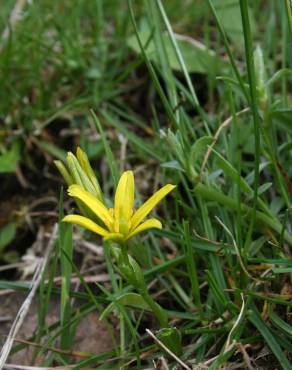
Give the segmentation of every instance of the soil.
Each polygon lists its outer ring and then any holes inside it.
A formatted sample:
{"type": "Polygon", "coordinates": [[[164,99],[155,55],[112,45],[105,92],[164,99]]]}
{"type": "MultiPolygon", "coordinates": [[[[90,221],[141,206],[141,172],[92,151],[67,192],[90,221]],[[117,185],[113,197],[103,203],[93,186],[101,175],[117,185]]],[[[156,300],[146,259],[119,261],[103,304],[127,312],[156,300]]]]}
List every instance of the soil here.
{"type": "MultiPolygon", "coordinates": [[[[88,314],[79,322],[74,340],[74,345],[70,350],[78,355],[76,356],[70,356],[69,363],[77,363],[85,358],[79,357],[78,352],[99,354],[113,349],[112,340],[104,323],[100,321],[97,313],[93,311],[88,314]]],[[[12,292],[4,297],[0,297],[0,348],[2,346],[20,307],[26,296],[25,294],[12,292]]],[[[34,300],[16,339],[25,340],[29,340],[35,332],[37,328],[38,319],[37,310],[37,304],[34,300]]],[[[33,363],[32,359],[35,348],[33,345],[27,345],[24,349],[10,356],[7,362],[20,365],[41,365],[45,357],[49,352],[37,357],[33,363]]],[[[46,323],[50,325],[59,320],[60,305],[59,300],[55,299],[50,303],[46,323]]],[[[57,347],[58,343],[54,343],[51,347],[57,347]]]]}

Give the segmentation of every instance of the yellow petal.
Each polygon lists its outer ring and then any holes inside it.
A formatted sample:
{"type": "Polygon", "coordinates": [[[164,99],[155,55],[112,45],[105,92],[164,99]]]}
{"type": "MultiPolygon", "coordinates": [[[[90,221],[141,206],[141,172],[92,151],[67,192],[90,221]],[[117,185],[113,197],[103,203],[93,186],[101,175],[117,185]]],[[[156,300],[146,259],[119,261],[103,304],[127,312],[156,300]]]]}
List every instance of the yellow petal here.
{"type": "Polygon", "coordinates": [[[69,152],[67,156],[67,162],[73,176],[76,179],[75,184],[79,185],[87,191],[92,194],[96,196],[100,199],[100,195],[99,193],[97,194],[94,186],[87,174],[85,170],[82,166],[82,165],[73,154],[69,152]]]}
{"type": "Polygon", "coordinates": [[[72,152],[68,152],[67,155],[66,161],[72,178],[73,178],[75,184],[83,185],[81,177],[76,168],[76,163],[78,163],[78,161],[77,160],[72,152]]]}
{"type": "Polygon", "coordinates": [[[56,166],[66,182],[69,187],[74,181],[72,177],[69,173],[65,166],[64,165],[60,160],[55,160],[54,162],[56,166]]]}
{"type": "Polygon", "coordinates": [[[115,197],[115,203],[114,210],[116,218],[123,218],[128,221],[132,215],[134,203],[134,176],[132,171],[127,171],[122,174],[120,179],[116,190],[115,197]]]}
{"type": "Polygon", "coordinates": [[[91,211],[109,227],[112,224],[113,220],[112,216],[111,216],[109,211],[102,202],[100,202],[97,198],[87,191],[82,188],[81,186],[77,185],[74,184],[69,187],[68,192],[69,195],[78,199],[82,201],[91,211]]]}
{"type": "Polygon", "coordinates": [[[79,147],[77,147],[77,158],[80,165],[82,169],[85,173],[93,186],[95,190],[93,193],[101,201],[103,201],[103,198],[101,190],[99,183],[91,166],[87,156],[85,152],[79,147]]]}
{"type": "Polygon", "coordinates": [[[136,228],[129,234],[127,235],[126,240],[143,231],[152,228],[156,228],[161,229],[162,227],[162,225],[160,221],[154,218],[153,218],[151,219],[150,219],[141,224],[136,228]]]}
{"type": "Polygon", "coordinates": [[[137,210],[133,216],[131,220],[131,230],[134,230],[139,224],[151,211],[156,205],[158,203],[171,191],[175,188],[175,186],[171,184],[167,184],[155,193],[137,210]]]}
{"type": "Polygon", "coordinates": [[[108,231],[101,227],[91,220],[83,216],[75,215],[68,215],[64,217],[62,221],[79,225],[95,233],[104,237],[110,234],[108,231]]]}
{"type": "Polygon", "coordinates": [[[82,168],[89,177],[88,164],[88,158],[85,152],[79,147],[77,147],[76,155],[79,162],[82,168]]]}

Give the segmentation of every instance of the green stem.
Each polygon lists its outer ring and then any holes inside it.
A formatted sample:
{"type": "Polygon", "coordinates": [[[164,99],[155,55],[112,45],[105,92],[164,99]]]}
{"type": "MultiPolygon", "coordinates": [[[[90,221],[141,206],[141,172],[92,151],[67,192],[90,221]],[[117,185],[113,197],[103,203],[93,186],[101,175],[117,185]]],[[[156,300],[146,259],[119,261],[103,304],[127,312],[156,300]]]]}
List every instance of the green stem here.
{"type": "Polygon", "coordinates": [[[286,9],[288,25],[289,26],[290,36],[292,39],[292,9],[291,2],[289,0],[285,0],[286,9]]]}
{"type": "Polygon", "coordinates": [[[250,225],[245,242],[244,251],[246,252],[250,242],[256,217],[257,199],[258,195],[259,179],[260,151],[260,120],[258,112],[257,101],[255,66],[254,68],[252,37],[250,24],[248,10],[248,0],[240,0],[240,7],[242,20],[246,59],[247,71],[250,93],[251,100],[249,101],[253,118],[254,126],[255,148],[255,158],[254,163],[255,171],[254,186],[253,209],[252,211],[250,225]]]}
{"type": "Polygon", "coordinates": [[[227,36],[221,21],[217,14],[216,10],[211,0],[208,0],[209,6],[214,17],[219,32],[224,44],[231,66],[232,69],[237,79],[241,89],[244,95],[248,102],[250,101],[250,97],[244,83],[239,70],[237,66],[236,61],[234,57],[232,49],[229,46],[229,44],[227,36]]]}
{"type": "Polygon", "coordinates": [[[183,220],[183,225],[185,244],[186,262],[188,271],[188,275],[190,279],[192,296],[194,303],[200,311],[202,307],[201,305],[200,292],[200,284],[199,284],[197,268],[195,261],[194,251],[191,244],[190,232],[189,223],[188,221],[183,220]]]}
{"type": "Polygon", "coordinates": [[[125,243],[123,242],[120,243],[120,244],[123,260],[123,262],[127,265],[130,269],[131,267],[128,255],[127,247],[125,243]]]}
{"type": "Polygon", "coordinates": [[[288,208],[291,206],[290,200],[287,191],[277,164],[277,159],[274,152],[273,147],[272,141],[271,124],[270,118],[268,110],[268,106],[266,104],[263,108],[263,131],[265,142],[267,146],[268,151],[267,152],[269,158],[272,164],[274,172],[275,179],[276,181],[283,198],[288,208]]]}
{"type": "Polygon", "coordinates": [[[154,301],[150,294],[148,293],[143,274],[139,266],[136,261],[131,263],[128,253],[126,243],[121,242],[120,245],[122,256],[122,262],[126,267],[130,275],[126,276],[128,281],[138,292],[151,309],[158,320],[161,328],[168,328],[168,319],[167,315],[163,309],[158,303],[154,301]]]}
{"type": "Polygon", "coordinates": [[[160,305],[156,302],[153,299],[147,291],[148,290],[142,290],[144,291],[139,291],[140,294],[152,310],[154,314],[158,320],[161,328],[166,328],[170,325],[168,325],[168,320],[167,315],[160,305]]]}

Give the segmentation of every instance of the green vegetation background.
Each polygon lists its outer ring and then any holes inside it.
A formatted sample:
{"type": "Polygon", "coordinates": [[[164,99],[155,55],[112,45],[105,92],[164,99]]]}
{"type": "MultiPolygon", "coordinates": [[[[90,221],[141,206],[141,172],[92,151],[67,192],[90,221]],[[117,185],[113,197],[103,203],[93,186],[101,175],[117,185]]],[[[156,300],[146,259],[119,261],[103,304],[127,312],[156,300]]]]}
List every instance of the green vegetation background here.
{"type": "MultiPolygon", "coordinates": [[[[291,369],[291,271],[291,190],[292,109],[291,100],[292,18],[289,1],[256,1],[234,0],[158,1],[153,0],[129,1],[120,0],[10,1],[1,4],[0,27],[0,166],[1,193],[0,230],[1,289],[30,289],[18,281],[20,272],[9,267],[18,262],[32,244],[41,226],[50,232],[58,217],[58,199],[62,181],[53,164],[55,157],[64,161],[67,151],[74,151],[78,143],[86,151],[107,196],[111,197],[115,180],[113,174],[129,168],[135,171],[139,195],[143,199],[160,185],[169,182],[178,184],[175,195],[166,200],[158,212],[165,229],[132,241],[132,254],[142,265],[149,283],[156,279],[150,291],[166,309],[183,336],[184,351],[181,359],[188,366],[201,364],[213,370],[223,365],[250,368],[291,369]],[[95,112],[101,125],[96,128],[90,110],[95,112]]],[[[90,355],[75,369],[94,364],[103,368],[107,362],[141,369],[164,353],[145,333],[145,326],[156,332],[157,324],[149,314],[142,314],[134,305],[119,299],[128,287],[116,281],[106,252],[105,257],[113,285],[98,285],[93,296],[88,287],[78,296],[85,301],[80,311],[62,306],[61,320],[48,328],[44,322],[51,294],[61,294],[63,300],[72,293],[68,285],[52,289],[51,285],[60,257],[63,276],[68,278],[74,269],[57,249],[48,263],[49,283],[42,282],[40,291],[39,328],[32,340],[42,344],[42,352],[51,345],[69,351],[71,344],[65,338],[74,333],[71,325],[96,307],[101,314],[110,302],[115,302],[118,321],[111,325],[120,330],[120,339],[115,342],[113,351],[98,356],[90,355]]],[[[72,359],[51,351],[44,365],[72,363],[72,359]]],[[[58,241],[71,244],[64,230],[58,241]]],[[[171,369],[177,361],[170,356],[167,360],[171,369]]],[[[81,237],[101,243],[83,232],[81,237]]],[[[65,197],[64,210],[72,208],[65,197]]],[[[82,254],[73,260],[80,266],[82,254]]]]}

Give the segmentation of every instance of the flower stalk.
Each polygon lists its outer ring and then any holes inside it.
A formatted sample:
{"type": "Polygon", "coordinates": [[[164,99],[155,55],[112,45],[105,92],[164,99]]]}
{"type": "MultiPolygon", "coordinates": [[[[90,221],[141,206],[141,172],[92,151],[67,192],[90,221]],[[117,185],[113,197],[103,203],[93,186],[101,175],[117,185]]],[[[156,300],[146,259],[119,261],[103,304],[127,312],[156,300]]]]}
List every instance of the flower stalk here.
{"type": "Polygon", "coordinates": [[[156,302],[153,299],[149,293],[147,287],[142,270],[136,260],[127,253],[127,247],[125,243],[121,243],[119,248],[115,247],[111,247],[111,253],[114,258],[117,262],[117,269],[120,274],[129,284],[133,286],[143,299],[148,305],[151,310],[156,317],[162,329],[168,327],[168,319],[167,315],[161,306],[156,302]]]}

